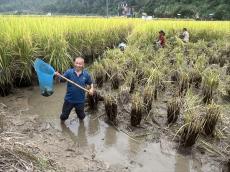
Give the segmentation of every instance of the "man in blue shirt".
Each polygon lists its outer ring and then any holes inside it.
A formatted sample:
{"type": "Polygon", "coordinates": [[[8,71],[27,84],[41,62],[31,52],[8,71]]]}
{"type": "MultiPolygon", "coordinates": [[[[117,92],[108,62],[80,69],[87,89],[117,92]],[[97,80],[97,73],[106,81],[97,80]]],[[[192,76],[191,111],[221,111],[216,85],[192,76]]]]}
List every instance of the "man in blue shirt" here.
{"type": "MultiPolygon", "coordinates": [[[[85,91],[69,82],[67,85],[67,89],[65,99],[65,101],[63,105],[62,113],[60,117],[61,120],[61,124],[64,124],[65,120],[67,120],[72,109],[75,107],[75,111],[81,123],[85,117],[84,109],[85,99],[85,91]]],[[[91,90],[90,88],[89,93],[92,97],[93,95],[93,83],[91,78],[88,72],[83,69],[84,65],[84,59],[81,57],[77,57],[74,63],[75,68],[67,70],[63,75],[63,76],[72,81],[76,83],[82,87],[85,88],[86,84],[91,86],[91,90]]],[[[55,72],[55,78],[57,83],[63,82],[67,82],[62,77],[61,79],[61,74],[57,72],[55,72]]]]}

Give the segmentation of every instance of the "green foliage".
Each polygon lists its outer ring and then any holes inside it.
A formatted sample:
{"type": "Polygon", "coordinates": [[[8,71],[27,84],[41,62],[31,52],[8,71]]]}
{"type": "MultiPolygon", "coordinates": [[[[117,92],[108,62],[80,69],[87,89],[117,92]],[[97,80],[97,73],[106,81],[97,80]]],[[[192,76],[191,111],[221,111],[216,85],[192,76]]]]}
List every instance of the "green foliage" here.
{"type": "MultiPolygon", "coordinates": [[[[196,18],[197,13],[199,17],[208,18],[210,13],[215,13],[214,18],[218,20],[226,19],[230,19],[229,9],[230,11],[230,4],[229,0],[206,0],[202,1],[182,0],[164,0],[160,1],[150,0],[125,0],[130,6],[137,6],[137,12],[147,12],[148,15],[155,15],[155,17],[176,17],[179,12],[183,18],[184,17],[196,18]]],[[[56,13],[73,14],[85,14],[106,15],[106,0],[35,0],[1,0],[0,5],[0,12],[12,11],[27,10],[39,11],[56,13]]],[[[121,15],[121,9],[117,8],[118,3],[123,2],[119,0],[110,0],[108,5],[109,9],[109,14],[113,15],[117,15],[118,11],[121,15]]]]}

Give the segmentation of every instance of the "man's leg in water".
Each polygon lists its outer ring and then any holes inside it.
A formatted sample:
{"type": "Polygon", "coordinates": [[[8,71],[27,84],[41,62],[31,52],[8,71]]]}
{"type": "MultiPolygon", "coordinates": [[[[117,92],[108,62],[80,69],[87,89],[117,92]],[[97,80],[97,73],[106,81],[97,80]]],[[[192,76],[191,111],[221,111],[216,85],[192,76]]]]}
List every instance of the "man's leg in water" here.
{"type": "Polygon", "coordinates": [[[76,104],[75,105],[75,111],[78,117],[80,122],[83,122],[84,119],[86,115],[85,116],[84,109],[84,103],[78,103],[76,104]]]}
{"type": "Polygon", "coordinates": [[[62,113],[60,117],[61,121],[61,124],[64,124],[65,123],[65,119],[66,121],[69,117],[69,115],[74,106],[74,103],[69,102],[65,100],[64,105],[63,103],[62,113]]]}

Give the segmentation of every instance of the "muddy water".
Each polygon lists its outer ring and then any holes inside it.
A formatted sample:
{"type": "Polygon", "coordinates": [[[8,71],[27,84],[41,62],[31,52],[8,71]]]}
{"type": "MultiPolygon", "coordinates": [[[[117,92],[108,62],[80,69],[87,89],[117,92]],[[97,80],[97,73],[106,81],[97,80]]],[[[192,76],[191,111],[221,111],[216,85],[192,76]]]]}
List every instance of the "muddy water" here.
{"type": "Polygon", "coordinates": [[[175,172],[201,172],[201,166],[199,163],[181,155],[171,154],[167,154],[162,152],[160,143],[147,143],[143,142],[141,143],[134,141],[125,135],[116,131],[114,127],[109,125],[101,120],[94,120],[97,116],[93,114],[89,115],[85,118],[84,123],[80,124],[73,110],[71,113],[70,118],[66,121],[66,125],[59,125],[59,119],[64,99],[66,88],[66,83],[54,85],[54,94],[50,97],[42,97],[40,91],[35,91],[29,99],[29,105],[34,107],[24,113],[30,114],[37,114],[40,116],[36,121],[41,123],[46,122],[52,123],[57,129],[68,133],[74,141],[78,142],[81,146],[83,150],[90,146],[94,151],[96,159],[106,161],[111,164],[121,164],[130,169],[137,172],[144,171],[148,172],[149,171],[166,172],[170,171],[175,172]]]}

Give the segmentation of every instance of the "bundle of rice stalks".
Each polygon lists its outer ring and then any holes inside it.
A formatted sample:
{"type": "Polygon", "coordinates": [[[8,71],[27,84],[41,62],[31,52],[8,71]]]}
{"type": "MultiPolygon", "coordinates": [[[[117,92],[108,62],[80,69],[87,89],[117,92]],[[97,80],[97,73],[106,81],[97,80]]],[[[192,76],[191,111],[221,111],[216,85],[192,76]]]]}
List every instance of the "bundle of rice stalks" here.
{"type": "Polygon", "coordinates": [[[141,98],[137,92],[134,96],[133,94],[132,102],[131,117],[131,124],[132,126],[136,126],[139,125],[142,119],[142,109],[141,98]]]}
{"type": "Polygon", "coordinates": [[[188,72],[185,72],[183,71],[180,76],[179,91],[180,96],[182,96],[186,95],[187,91],[189,87],[189,76],[188,72]]]}
{"type": "Polygon", "coordinates": [[[187,114],[185,122],[185,124],[182,129],[180,141],[180,145],[186,148],[193,146],[196,142],[198,138],[200,133],[202,132],[203,128],[203,126],[204,120],[200,120],[199,116],[197,115],[191,114],[187,114]]]}
{"type": "Polygon", "coordinates": [[[128,102],[130,98],[130,91],[128,90],[131,90],[127,87],[121,87],[120,93],[119,96],[119,102],[123,104],[128,103],[128,102]]]}
{"type": "Polygon", "coordinates": [[[114,65],[113,66],[111,72],[111,79],[110,77],[112,89],[115,89],[113,90],[119,89],[119,85],[120,85],[119,81],[118,72],[118,68],[116,64],[114,65]]]}
{"type": "Polygon", "coordinates": [[[178,117],[180,114],[181,102],[180,97],[176,97],[174,98],[168,102],[167,109],[168,107],[167,112],[167,120],[168,124],[175,123],[177,121],[178,117]]]}
{"type": "Polygon", "coordinates": [[[103,66],[105,73],[106,73],[105,77],[105,81],[108,81],[111,76],[111,65],[112,61],[110,59],[106,58],[104,58],[101,62],[103,66]]]}
{"type": "Polygon", "coordinates": [[[216,70],[210,70],[204,75],[203,80],[204,87],[203,90],[204,88],[204,93],[203,102],[206,103],[210,103],[213,98],[213,91],[218,87],[219,83],[219,72],[216,70]]]}
{"type": "Polygon", "coordinates": [[[226,70],[226,75],[230,75],[230,65],[229,65],[226,70]]]}
{"type": "Polygon", "coordinates": [[[172,82],[170,83],[174,84],[178,83],[180,80],[180,73],[178,71],[174,71],[171,76],[171,80],[172,82]]]}
{"type": "Polygon", "coordinates": [[[150,111],[151,111],[153,103],[154,94],[154,90],[155,90],[154,86],[147,86],[146,88],[145,86],[144,93],[144,102],[146,109],[148,115],[150,111]]]}
{"type": "Polygon", "coordinates": [[[189,73],[189,79],[190,77],[189,81],[190,87],[192,83],[195,83],[195,87],[198,88],[199,88],[200,85],[202,81],[202,76],[201,75],[196,69],[192,68],[189,73]]]}
{"type": "Polygon", "coordinates": [[[224,55],[220,57],[220,67],[223,67],[226,62],[227,56],[228,55],[224,55]]]}
{"type": "Polygon", "coordinates": [[[97,107],[99,100],[100,96],[98,91],[95,91],[94,89],[94,94],[92,97],[88,92],[87,95],[87,102],[91,110],[98,110],[98,105],[97,107]]]}
{"type": "Polygon", "coordinates": [[[103,85],[104,70],[104,69],[101,63],[100,64],[96,61],[95,63],[94,61],[93,68],[93,72],[95,76],[96,80],[96,83],[98,87],[102,87],[103,85]]]}
{"type": "Polygon", "coordinates": [[[220,61],[220,55],[216,53],[212,52],[212,53],[209,59],[209,64],[218,64],[220,61]]]}
{"type": "Polygon", "coordinates": [[[107,94],[104,98],[105,109],[105,113],[108,120],[109,121],[115,125],[118,125],[117,110],[118,107],[116,99],[113,98],[108,96],[107,94]]]}
{"type": "Polygon", "coordinates": [[[137,80],[136,72],[129,71],[127,74],[127,78],[125,82],[125,85],[128,85],[130,87],[129,92],[131,94],[134,92],[135,88],[135,84],[137,80]]]}
{"type": "Polygon", "coordinates": [[[213,100],[211,104],[207,106],[205,118],[204,116],[205,123],[204,126],[204,131],[207,136],[211,136],[213,133],[215,129],[215,127],[217,123],[220,116],[221,111],[221,107],[214,104],[213,100]]]}

